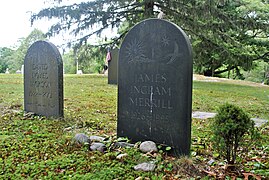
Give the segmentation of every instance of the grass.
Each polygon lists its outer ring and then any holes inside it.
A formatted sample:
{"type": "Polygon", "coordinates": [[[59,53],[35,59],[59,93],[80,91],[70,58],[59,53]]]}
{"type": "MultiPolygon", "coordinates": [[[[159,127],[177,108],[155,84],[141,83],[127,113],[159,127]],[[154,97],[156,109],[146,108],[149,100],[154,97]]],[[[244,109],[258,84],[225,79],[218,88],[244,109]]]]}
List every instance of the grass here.
{"type": "MultiPolygon", "coordinates": [[[[192,126],[192,158],[177,158],[169,156],[164,151],[153,154],[143,154],[134,148],[110,149],[104,154],[97,152],[89,151],[87,147],[74,144],[72,139],[76,133],[85,133],[89,135],[96,135],[107,137],[111,143],[116,141],[117,86],[107,84],[107,78],[101,75],[64,75],[64,110],[65,118],[58,120],[35,116],[25,116],[23,112],[23,80],[21,75],[12,75],[0,74],[0,179],[19,179],[24,178],[33,179],[135,179],[139,177],[152,179],[199,178],[209,179],[211,177],[217,178],[220,173],[226,175],[228,179],[233,177],[244,178],[242,172],[254,174],[264,178],[269,178],[269,144],[268,140],[269,124],[265,125],[259,129],[261,136],[253,145],[251,149],[241,154],[238,159],[241,173],[230,172],[224,171],[225,163],[213,150],[211,146],[209,125],[210,119],[206,120],[193,119],[192,126]],[[134,171],[133,167],[137,164],[146,161],[155,161],[157,165],[155,172],[146,172],[134,171]],[[123,160],[116,159],[117,155],[126,153],[129,155],[123,160]],[[207,163],[210,159],[214,159],[213,166],[207,163]]],[[[269,119],[269,87],[257,87],[238,84],[232,84],[220,82],[208,82],[194,81],[193,88],[193,111],[202,111],[215,112],[217,107],[225,102],[229,102],[237,105],[244,109],[252,117],[269,119]]]]}
{"type": "Polygon", "coordinates": [[[265,87],[260,87],[249,86],[238,84],[231,84],[220,82],[205,82],[195,81],[193,85],[193,110],[205,111],[208,112],[215,112],[217,107],[222,104],[226,102],[232,103],[242,108],[252,117],[269,119],[269,107],[268,103],[269,97],[269,92],[268,94],[269,87],[263,86],[265,87]]]}

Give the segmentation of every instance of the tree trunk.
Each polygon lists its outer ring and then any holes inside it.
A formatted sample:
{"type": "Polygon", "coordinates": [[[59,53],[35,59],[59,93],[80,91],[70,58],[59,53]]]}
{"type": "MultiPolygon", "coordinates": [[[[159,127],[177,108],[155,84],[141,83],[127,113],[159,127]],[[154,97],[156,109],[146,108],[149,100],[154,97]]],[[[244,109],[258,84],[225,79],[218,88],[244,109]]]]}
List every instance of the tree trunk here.
{"type": "Polygon", "coordinates": [[[145,3],[144,8],[145,8],[144,12],[144,16],[147,18],[154,16],[153,15],[154,1],[152,0],[145,0],[145,3]]]}

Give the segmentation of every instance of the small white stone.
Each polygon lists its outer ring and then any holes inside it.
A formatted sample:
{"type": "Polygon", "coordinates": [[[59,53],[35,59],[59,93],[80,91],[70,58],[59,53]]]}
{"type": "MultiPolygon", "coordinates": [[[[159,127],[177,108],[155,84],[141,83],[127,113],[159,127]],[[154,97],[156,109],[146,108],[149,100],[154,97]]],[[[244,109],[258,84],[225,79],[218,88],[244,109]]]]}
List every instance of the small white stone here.
{"type": "Polygon", "coordinates": [[[128,156],[128,154],[126,153],[124,154],[120,154],[115,158],[120,160],[128,156]]]}

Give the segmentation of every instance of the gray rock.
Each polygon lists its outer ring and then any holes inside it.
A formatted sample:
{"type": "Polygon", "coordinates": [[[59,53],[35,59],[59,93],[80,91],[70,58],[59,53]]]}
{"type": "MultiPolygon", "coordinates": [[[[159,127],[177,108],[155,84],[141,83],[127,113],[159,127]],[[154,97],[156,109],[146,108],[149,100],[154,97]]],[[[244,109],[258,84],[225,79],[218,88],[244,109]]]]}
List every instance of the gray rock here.
{"type": "Polygon", "coordinates": [[[79,133],[74,136],[74,141],[80,144],[91,143],[90,139],[86,134],[82,133],[79,133]]]}
{"type": "Polygon", "coordinates": [[[115,158],[120,160],[123,159],[129,155],[126,153],[124,154],[120,154],[115,158]]]}
{"type": "Polygon", "coordinates": [[[134,144],[129,143],[125,142],[115,142],[113,146],[115,148],[121,148],[130,147],[134,147],[134,144]]]}
{"type": "Polygon", "coordinates": [[[72,129],[72,127],[68,127],[63,129],[65,130],[63,131],[71,131],[72,129]]]}
{"type": "Polygon", "coordinates": [[[268,120],[264,119],[255,118],[251,118],[254,122],[255,123],[255,127],[260,127],[268,122],[268,120]]]}
{"type": "Polygon", "coordinates": [[[192,118],[200,119],[204,119],[213,118],[216,116],[216,113],[207,112],[203,112],[195,111],[196,112],[192,112],[192,118]]]}
{"type": "Polygon", "coordinates": [[[98,151],[103,153],[106,149],[106,146],[102,143],[92,143],[90,147],[90,150],[94,151],[98,151]]]}
{"type": "Polygon", "coordinates": [[[210,165],[210,166],[214,164],[215,162],[216,161],[212,159],[208,161],[208,165],[210,165]]]}
{"type": "Polygon", "coordinates": [[[92,142],[101,142],[105,140],[105,138],[104,137],[96,136],[90,136],[91,143],[92,142]]]}
{"type": "Polygon", "coordinates": [[[156,144],[152,141],[144,141],[146,142],[142,142],[140,145],[139,149],[143,152],[145,153],[150,152],[157,152],[158,150],[156,144]]]}
{"type": "Polygon", "coordinates": [[[154,171],[154,170],[156,166],[154,163],[150,162],[146,162],[144,163],[139,164],[135,166],[134,165],[134,169],[137,171],[154,171]]]}

